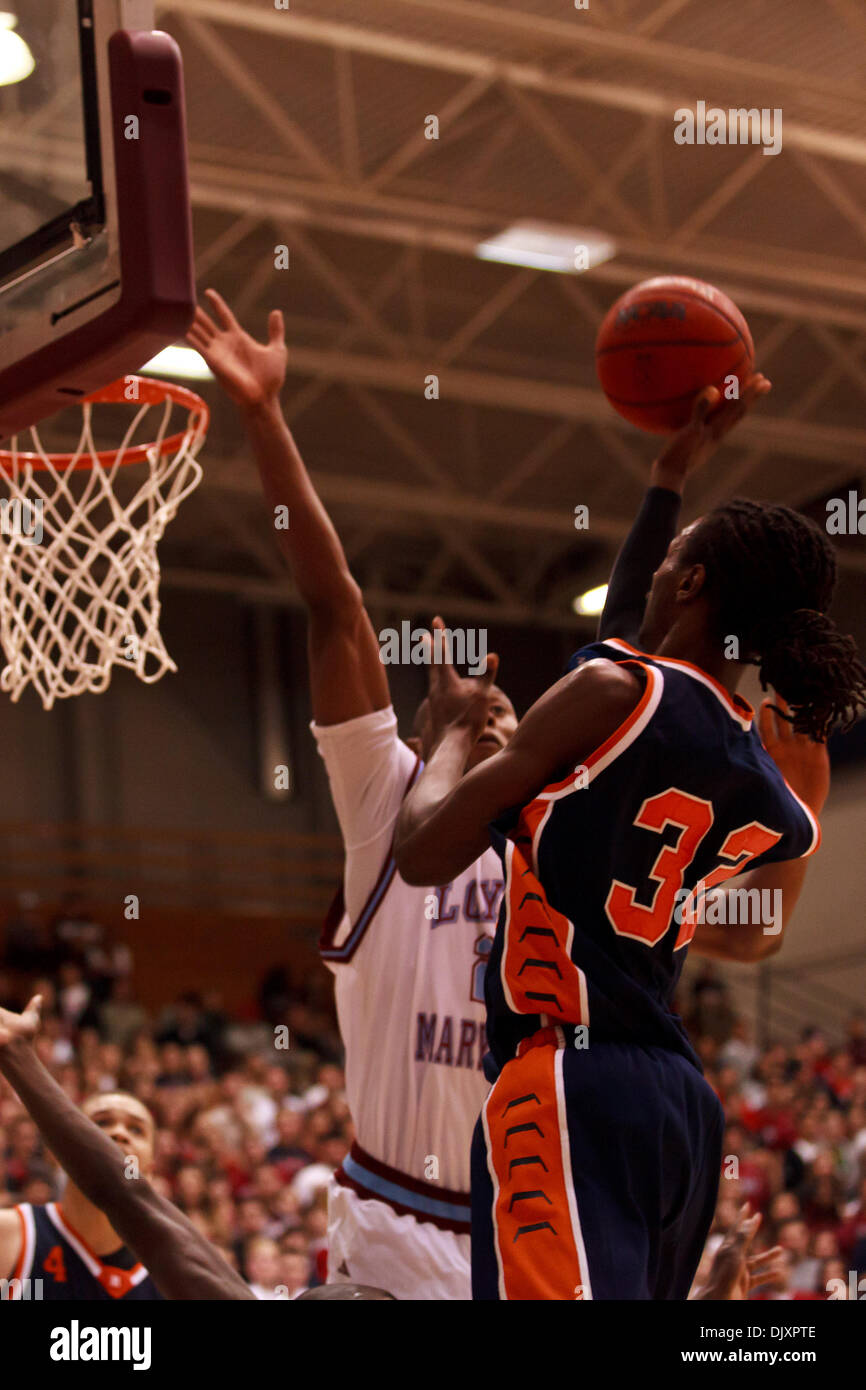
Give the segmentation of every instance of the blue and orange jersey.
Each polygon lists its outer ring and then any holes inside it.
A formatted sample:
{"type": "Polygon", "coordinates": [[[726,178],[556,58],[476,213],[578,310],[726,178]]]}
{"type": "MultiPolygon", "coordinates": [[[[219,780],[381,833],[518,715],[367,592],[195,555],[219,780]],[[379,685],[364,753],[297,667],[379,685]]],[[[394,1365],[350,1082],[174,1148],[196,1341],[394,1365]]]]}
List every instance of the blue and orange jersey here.
{"type": "Polygon", "coordinates": [[[18,1287],[12,1297],[59,1301],[100,1301],[105,1300],[158,1301],[162,1298],[147,1270],[124,1245],[105,1258],[97,1255],[71,1226],[59,1204],[36,1206],[24,1203],[15,1208],[21,1224],[22,1237],[19,1257],[10,1284],[18,1287]]]}
{"type": "Polygon", "coordinates": [[[491,826],[492,841],[505,866],[505,889],[485,984],[492,1077],[540,1028],[561,1027],[567,1040],[625,1041],[673,1048],[700,1066],[679,1017],[672,1011],[673,995],[706,893],[744,869],[811,854],[821,836],[815,817],[788,785],[758,736],[751,706],[691,663],[643,654],[620,640],[610,639],[583,647],[569,662],[569,669],[599,657],[628,665],[640,677],[643,689],[637,705],[620,727],[578,767],[491,826]],[[574,1034],[574,1025],[585,1025],[589,1033],[574,1034]]]}

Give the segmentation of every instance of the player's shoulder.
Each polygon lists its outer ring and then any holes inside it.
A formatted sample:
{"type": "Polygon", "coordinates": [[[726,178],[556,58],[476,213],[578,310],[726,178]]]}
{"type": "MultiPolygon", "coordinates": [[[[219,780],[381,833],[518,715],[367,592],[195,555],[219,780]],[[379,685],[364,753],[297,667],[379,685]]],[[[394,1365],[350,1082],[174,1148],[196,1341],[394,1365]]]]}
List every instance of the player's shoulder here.
{"type": "MultiPolygon", "coordinates": [[[[630,662],[625,665],[622,658],[608,652],[583,649],[587,654],[584,659],[571,666],[564,680],[565,688],[581,699],[591,696],[625,707],[634,705],[644,689],[645,683],[640,665],[630,662]]],[[[599,643],[593,647],[604,648],[605,644],[599,643]]]]}
{"type": "Polygon", "coordinates": [[[20,1255],[22,1234],[22,1208],[14,1206],[0,1210],[0,1278],[9,1278],[20,1255]]]}
{"type": "Polygon", "coordinates": [[[23,1209],[23,1205],[17,1205],[0,1209],[0,1233],[4,1233],[11,1230],[18,1232],[21,1228],[21,1213],[23,1209]]]}

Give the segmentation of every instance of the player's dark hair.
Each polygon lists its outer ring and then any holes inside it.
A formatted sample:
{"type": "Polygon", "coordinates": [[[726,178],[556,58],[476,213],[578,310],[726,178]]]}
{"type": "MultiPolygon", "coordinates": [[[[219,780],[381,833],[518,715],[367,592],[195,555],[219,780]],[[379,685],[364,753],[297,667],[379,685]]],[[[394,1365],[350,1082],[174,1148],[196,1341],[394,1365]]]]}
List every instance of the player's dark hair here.
{"type": "Polygon", "coordinates": [[[762,688],[773,687],[791,707],[794,729],[822,741],[835,729],[849,729],[866,703],[866,668],[858,658],[856,644],[826,616],[836,581],[836,557],[828,538],[815,523],[789,507],[736,499],[708,513],[684,542],[681,564],[703,564],[706,572],[705,593],[710,602],[716,637],[723,641],[735,635],[739,640],[740,659],[758,665],[762,688]]]}

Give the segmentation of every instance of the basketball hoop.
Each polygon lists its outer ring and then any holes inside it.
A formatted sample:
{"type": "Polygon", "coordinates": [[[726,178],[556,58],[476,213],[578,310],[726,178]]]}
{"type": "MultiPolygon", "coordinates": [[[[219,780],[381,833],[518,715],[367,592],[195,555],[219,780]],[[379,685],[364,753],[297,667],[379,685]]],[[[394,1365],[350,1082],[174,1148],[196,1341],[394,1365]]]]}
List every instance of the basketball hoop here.
{"type": "Polygon", "coordinates": [[[183,501],[201,481],[202,469],[196,459],[209,423],[209,407],[192,391],[172,384],[128,375],[82,400],[83,421],[77,445],[72,453],[49,453],[43,446],[35,426],[30,429],[35,452],[23,452],[15,436],[10,450],[0,450],[0,644],[7,663],[0,674],[0,688],[16,701],[31,684],[48,710],[56,699],[107,689],[115,665],[132,670],[146,684],[177,668],[165,649],[160,633],[158,542],[183,501]],[[94,442],[92,408],[99,403],[131,406],[135,412],[118,448],[98,450],[94,442]],[[161,407],[154,442],[142,442],[142,425],[154,407],[161,407]],[[135,465],[145,465],[145,475],[137,480],[135,465]]]}

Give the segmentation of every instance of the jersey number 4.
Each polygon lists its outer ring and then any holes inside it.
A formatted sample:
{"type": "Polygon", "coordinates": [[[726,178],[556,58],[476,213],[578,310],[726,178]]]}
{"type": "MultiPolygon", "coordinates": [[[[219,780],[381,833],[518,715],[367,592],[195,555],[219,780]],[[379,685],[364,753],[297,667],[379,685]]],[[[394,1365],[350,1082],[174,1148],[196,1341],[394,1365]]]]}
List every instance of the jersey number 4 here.
{"type": "MultiPolygon", "coordinates": [[[[648,876],[658,885],[649,906],[636,902],[636,888],[616,880],[612,883],[605,904],[607,917],[618,934],[654,947],[667,934],[676,906],[685,905],[682,893],[685,874],[714,821],[712,803],[675,788],[645,800],[634,822],[637,827],[662,834],[671,824],[681,830],[676,842],[661,849],[648,876]]],[[[720,849],[718,866],[701,881],[707,891],[742,871],[746,864],[765,852],[782,836],[757,822],[751,822],[730,832],[720,849]]],[[[685,909],[674,949],[679,949],[689,943],[695,931],[696,915],[685,909]]]]}
{"type": "Polygon", "coordinates": [[[43,1270],[51,1275],[55,1283],[67,1283],[67,1275],[61,1245],[54,1245],[43,1262],[43,1270]]]}

